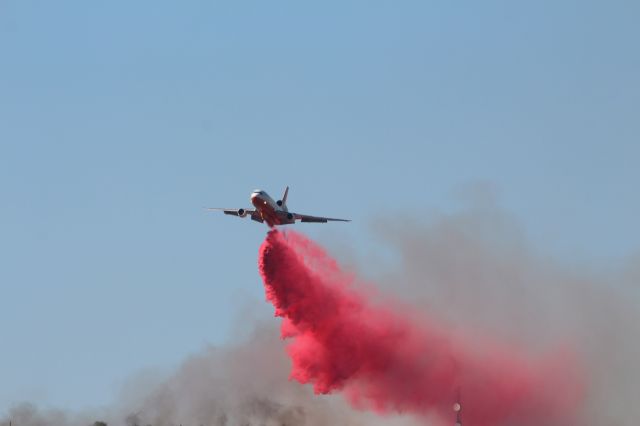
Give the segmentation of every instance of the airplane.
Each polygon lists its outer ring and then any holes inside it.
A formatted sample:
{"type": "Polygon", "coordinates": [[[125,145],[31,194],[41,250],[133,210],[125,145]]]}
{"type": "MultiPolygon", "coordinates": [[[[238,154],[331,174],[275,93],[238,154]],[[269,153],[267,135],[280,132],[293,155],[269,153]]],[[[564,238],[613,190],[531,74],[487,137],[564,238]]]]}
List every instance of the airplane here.
{"type": "Polygon", "coordinates": [[[274,201],[265,191],[258,189],[254,190],[250,196],[251,203],[256,209],[249,209],[241,208],[237,209],[225,208],[209,208],[206,210],[221,211],[225,214],[243,218],[248,216],[253,220],[262,223],[266,222],[269,227],[273,227],[277,225],[282,225],[293,224],[298,220],[302,222],[323,223],[333,221],[350,222],[350,220],[306,215],[290,212],[286,205],[289,189],[287,185],[280,200],[274,201]]]}

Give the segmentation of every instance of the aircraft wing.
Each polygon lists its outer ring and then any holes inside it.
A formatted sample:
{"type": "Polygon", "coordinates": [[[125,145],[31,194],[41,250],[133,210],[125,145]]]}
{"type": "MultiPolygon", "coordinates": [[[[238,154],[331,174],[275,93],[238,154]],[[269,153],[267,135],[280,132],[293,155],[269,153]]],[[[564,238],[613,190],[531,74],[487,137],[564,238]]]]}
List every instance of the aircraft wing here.
{"type": "Polygon", "coordinates": [[[254,209],[234,208],[236,209],[230,208],[206,208],[206,210],[211,211],[222,211],[224,214],[237,216],[239,217],[243,217],[247,215],[252,216],[254,215],[255,211],[254,209]]]}
{"type": "Polygon", "coordinates": [[[296,220],[300,220],[301,222],[324,223],[331,221],[351,222],[349,221],[352,221],[347,219],[331,218],[316,216],[305,215],[301,214],[293,213],[294,217],[296,220]]]}

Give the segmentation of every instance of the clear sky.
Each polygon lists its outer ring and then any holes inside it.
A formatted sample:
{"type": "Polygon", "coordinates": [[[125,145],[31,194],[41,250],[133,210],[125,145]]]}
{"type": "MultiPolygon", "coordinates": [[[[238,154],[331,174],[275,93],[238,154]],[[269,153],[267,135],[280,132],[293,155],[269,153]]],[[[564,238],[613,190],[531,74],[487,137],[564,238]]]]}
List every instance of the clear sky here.
{"type": "Polygon", "coordinates": [[[451,193],[469,182],[490,182],[498,191],[500,204],[520,220],[534,244],[563,257],[622,258],[640,248],[640,179],[640,1],[325,1],[321,2],[115,1],[111,2],[0,0],[0,399],[0,410],[24,399],[73,409],[108,403],[124,379],[144,367],[170,368],[205,345],[225,343],[247,301],[264,299],[255,263],[265,228],[257,223],[203,212],[202,206],[247,206],[250,191],[259,186],[277,197],[285,185],[291,185],[289,205],[296,212],[354,218],[351,224],[295,225],[318,238],[344,233],[355,252],[368,250],[370,219],[402,210],[419,216],[423,210],[454,208],[451,193]]]}

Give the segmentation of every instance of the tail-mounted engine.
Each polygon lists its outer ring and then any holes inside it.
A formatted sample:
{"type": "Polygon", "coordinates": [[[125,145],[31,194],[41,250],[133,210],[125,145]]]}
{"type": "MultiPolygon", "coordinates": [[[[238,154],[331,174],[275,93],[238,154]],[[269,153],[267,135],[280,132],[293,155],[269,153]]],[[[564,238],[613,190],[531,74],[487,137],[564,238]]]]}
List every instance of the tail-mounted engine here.
{"type": "Polygon", "coordinates": [[[277,206],[281,209],[285,211],[287,211],[288,210],[286,205],[288,194],[289,187],[286,187],[282,197],[280,200],[276,201],[277,206]]]}

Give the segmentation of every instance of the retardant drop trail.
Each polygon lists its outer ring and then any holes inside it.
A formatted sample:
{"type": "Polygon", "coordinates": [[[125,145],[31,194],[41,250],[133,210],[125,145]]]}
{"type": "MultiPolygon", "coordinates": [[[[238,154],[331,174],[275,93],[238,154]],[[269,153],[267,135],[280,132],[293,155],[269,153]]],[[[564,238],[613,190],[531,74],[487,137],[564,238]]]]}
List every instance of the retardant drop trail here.
{"type": "Polygon", "coordinates": [[[268,300],[274,305],[276,315],[283,318],[282,336],[291,340],[287,350],[293,362],[291,377],[303,384],[312,384],[316,393],[342,392],[355,407],[385,413],[409,413],[419,416],[439,416],[443,419],[451,419],[453,398],[457,388],[463,391],[465,424],[478,426],[499,425],[542,426],[578,424],[575,413],[584,392],[576,358],[567,350],[542,358],[527,355],[521,351],[485,338],[471,337],[474,333],[448,330],[446,325],[432,319],[404,314],[397,304],[378,302],[359,287],[354,277],[342,271],[336,262],[319,246],[299,233],[272,230],[260,248],[259,267],[268,300]]]}

